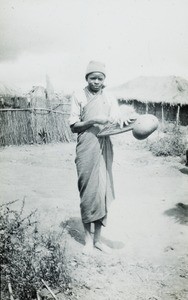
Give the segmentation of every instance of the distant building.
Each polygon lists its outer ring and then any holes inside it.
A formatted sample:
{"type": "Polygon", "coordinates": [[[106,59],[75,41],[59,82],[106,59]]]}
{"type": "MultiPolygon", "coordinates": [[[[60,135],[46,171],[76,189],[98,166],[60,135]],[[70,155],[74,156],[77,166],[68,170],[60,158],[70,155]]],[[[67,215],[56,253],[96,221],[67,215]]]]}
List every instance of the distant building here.
{"type": "Polygon", "coordinates": [[[142,76],[128,82],[112,89],[111,90],[118,99],[120,104],[131,104],[135,109],[139,113],[151,113],[157,116],[160,120],[165,121],[178,122],[182,125],[188,125],[188,81],[180,77],[173,76],[165,77],[146,77],[142,76]]]}

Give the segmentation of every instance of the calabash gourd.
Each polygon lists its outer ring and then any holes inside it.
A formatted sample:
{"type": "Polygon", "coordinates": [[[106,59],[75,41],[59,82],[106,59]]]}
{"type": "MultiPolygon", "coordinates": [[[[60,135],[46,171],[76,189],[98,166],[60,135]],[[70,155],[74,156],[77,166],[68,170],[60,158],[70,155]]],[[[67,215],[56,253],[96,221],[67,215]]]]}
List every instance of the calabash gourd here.
{"type": "Polygon", "coordinates": [[[156,130],[158,126],[158,120],[154,115],[150,114],[143,114],[145,115],[140,115],[135,122],[133,126],[132,133],[135,138],[139,140],[142,140],[146,138],[156,130]]]}

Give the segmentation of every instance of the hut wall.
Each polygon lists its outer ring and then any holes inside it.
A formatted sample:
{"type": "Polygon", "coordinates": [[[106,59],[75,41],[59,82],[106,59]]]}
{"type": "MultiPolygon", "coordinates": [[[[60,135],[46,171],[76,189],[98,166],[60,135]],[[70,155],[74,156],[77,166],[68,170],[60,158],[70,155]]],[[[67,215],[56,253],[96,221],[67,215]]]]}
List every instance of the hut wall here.
{"type": "Polygon", "coordinates": [[[180,108],[180,125],[187,126],[188,124],[188,105],[182,105],[180,108]]]}
{"type": "Polygon", "coordinates": [[[169,104],[165,104],[164,107],[164,117],[165,121],[174,122],[176,121],[177,110],[177,106],[173,106],[169,104]]]}
{"type": "Polygon", "coordinates": [[[145,114],[146,112],[146,104],[136,100],[133,100],[133,104],[135,111],[139,114],[145,114]]]}
{"type": "Polygon", "coordinates": [[[148,103],[148,113],[151,114],[155,115],[159,120],[162,120],[162,108],[161,103],[148,103]]]}
{"type": "MultiPolygon", "coordinates": [[[[154,103],[150,102],[146,103],[135,100],[127,100],[119,99],[119,104],[122,105],[128,105],[132,104],[135,110],[138,114],[145,114],[147,110],[149,114],[153,114],[154,115],[160,120],[162,120],[162,106],[163,104],[164,120],[164,121],[171,122],[176,122],[177,110],[177,105],[171,105],[167,103],[161,104],[163,103],[154,103]],[[147,104],[147,108],[146,107],[147,104]]],[[[188,124],[188,105],[182,105],[180,107],[179,124],[183,126],[187,126],[188,124]]]]}

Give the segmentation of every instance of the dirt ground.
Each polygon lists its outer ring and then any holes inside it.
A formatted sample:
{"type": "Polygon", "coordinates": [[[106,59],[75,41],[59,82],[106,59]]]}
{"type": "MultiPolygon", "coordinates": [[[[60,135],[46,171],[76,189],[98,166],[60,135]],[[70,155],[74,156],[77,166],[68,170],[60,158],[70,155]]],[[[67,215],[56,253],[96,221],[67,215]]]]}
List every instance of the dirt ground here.
{"type": "Polygon", "coordinates": [[[110,208],[107,227],[102,231],[103,241],[112,249],[112,253],[107,255],[95,250],[91,258],[81,254],[84,242],[82,225],[80,220],[79,201],[76,172],[74,161],[75,155],[75,143],[63,144],[38,145],[22,146],[18,147],[12,146],[0,149],[0,202],[26,198],[26,209],[29,211],[37,208],[42,228],[46,230],[61,227],[66,223],[68,230],[66,249],[66,254],[68,258],[68,266],[73,282],[73,296],[68,296],[63,299],[102,300],[174,300],[188,300],[188,212],[179,203],[188,204],[188,172],[181,158],[169,158],[155,157],[148,151],[137,145],[142,142],[134,140],[129,133],[113,137],[115,158],[113,166],[116,198],[110,208]]]}

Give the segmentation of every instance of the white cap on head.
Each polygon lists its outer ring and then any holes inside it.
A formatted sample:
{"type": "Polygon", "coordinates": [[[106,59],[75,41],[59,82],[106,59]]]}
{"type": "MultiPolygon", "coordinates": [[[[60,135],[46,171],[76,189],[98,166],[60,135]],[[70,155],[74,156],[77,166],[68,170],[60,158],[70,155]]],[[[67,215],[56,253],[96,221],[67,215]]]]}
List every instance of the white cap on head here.
{"type": "Polygon", "coordinates": [[[91,73],[95,72],[99,72],[105,75],[103,76],[106,76],[105,64],[101,62],[97,61],[90,61],[87,67],[86,72],[85,78],[86,77],[87,79],[87,76],[91,73]]]}

